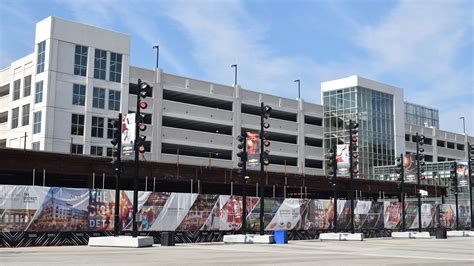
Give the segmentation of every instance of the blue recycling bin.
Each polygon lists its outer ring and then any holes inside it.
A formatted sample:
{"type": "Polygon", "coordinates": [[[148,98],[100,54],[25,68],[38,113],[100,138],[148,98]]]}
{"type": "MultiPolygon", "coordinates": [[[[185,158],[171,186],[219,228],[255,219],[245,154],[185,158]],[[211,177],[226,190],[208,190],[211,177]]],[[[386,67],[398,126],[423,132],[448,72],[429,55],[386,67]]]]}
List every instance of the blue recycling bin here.
{"type": "Polygon", "coordinates": [[[274,231],[274,240],[276,244],[287,244],[288,242],[288,231],[286,230],[276,230],[278,231],[274,231]]]}

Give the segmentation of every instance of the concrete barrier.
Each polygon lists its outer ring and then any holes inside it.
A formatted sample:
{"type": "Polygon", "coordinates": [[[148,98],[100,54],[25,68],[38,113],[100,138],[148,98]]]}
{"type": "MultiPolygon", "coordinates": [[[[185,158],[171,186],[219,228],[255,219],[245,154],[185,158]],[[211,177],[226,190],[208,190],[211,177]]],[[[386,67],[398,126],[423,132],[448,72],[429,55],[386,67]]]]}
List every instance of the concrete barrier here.
{"type": "Polygon", "coordinates": [[[474,237],[474,231],[447,231],[447,236],[450,237],[474,237]]]}
{"type": "Polygon", "coordinates": [[[154,243],[153,237],[143,236],[139,236],[135,238],[131,236],[120,236],[116,237],[112,236],[108,236],[104,237],[93,237],[89,238],[89,247],[125,247],[134,248],[149,247],[153,245],[154,243]]]}
{"type": "Polygon", "coordinates": [[[253,243],[258,244],[270,244],[274,243],[274,236],[272,235],[267,235],[249,234],[245,235],[239,234],[235,234],[237,235],[224,235],[224,243],[228,244],[232,243],[251,244],[253,243]]]}
{"type": "Polygon", "coordinates": [[[363,233],[355,233],[353,234],[349,233],[323,233],[319,235],[319,239],[322,241],[323,240],[329,240],[348,241],[363,241],[364,236],[363,233]]]}
{"type": "Polygon", "coordinates": [[[391,233],[392,238],[401,238],[418,239],[430,239],[431,237],[429,233],[430,232],[423,232],[410,231],[406,232],[392,232],[392,235],[391,233]]]}

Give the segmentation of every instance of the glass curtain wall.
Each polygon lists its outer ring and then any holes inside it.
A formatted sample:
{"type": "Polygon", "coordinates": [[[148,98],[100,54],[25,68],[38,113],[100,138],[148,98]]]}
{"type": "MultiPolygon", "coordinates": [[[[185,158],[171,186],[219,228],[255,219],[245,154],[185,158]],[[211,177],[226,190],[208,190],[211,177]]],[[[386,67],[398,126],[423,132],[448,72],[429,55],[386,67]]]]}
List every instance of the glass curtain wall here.
{"type": "Polygon", "coordinates": [[[325,149],[329,149],[335,144],[349,144],[349,120],[357,121],[359,124],[359,137],[358,141],[359,149],[359,172],[358,178],[371,179],[375,178],[372,170],[374,166],[393,165],[395,158],[393,100],[393,95],[388,94],[360,87],[354,87],[337,90],[323,92],[324,114],[325,123],[324,128],[325,149]]]}
{"type": "Polygon", "coordinates": [[[413,104],[405,101],[405,122],[409,124],[432,127],[439,128],[439,114],[437,109],[430,108],[419,105],[413,104]]]}

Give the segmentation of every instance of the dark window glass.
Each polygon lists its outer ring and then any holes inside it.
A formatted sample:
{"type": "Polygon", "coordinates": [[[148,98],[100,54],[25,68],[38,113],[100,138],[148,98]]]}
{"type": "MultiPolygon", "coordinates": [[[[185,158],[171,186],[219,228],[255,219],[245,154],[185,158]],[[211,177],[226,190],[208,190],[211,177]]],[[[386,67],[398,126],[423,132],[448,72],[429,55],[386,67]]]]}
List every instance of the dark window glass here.
{"type": "Polygon", "coordinates": [[[94,78],[97,79],[105,80],[106,78],[106,66],[107,56],[107,52],[103,50],[95,49],[94,69],[94,78]]]}
{"type": "Polygon", "coordinates": [[[92,119],[91,136],[94,137],[103,138],[104,128],[104,118],[100,117],[94,117],[93,115],[92,119]]]}
{"type": "Polygon", "coordinates": [[[26,97],[31,95],[31,75],[24,77],[24,93],[23,97],[26,97]]]}
{"type": "Polygon", "coordinates": [[[121,81],[122,60],[122,55],[117,53],[111,53],[110,68],[110,81],[112,81],[120,83],[121,81]]]}
{"type": "Polygon", "coordinates": [[[84,115],[76,114],[72,114],[71,129],[71,134],[74,135],[78,135],[83,136],[84,134],[84,115]]]}
{"type": "Polygon", "coordinates": [[[37,63],[37,69],[36,73],[38,74],[43,72],[44,71],[45,59],[45,41],[42,42],[38,44],[37,63]]]}
{"type": "Polygon", "coordinates": [[[86,89],[85,85],[74,84],[73,87],[73,100],[72,104],[75,105],[85,106],[85,97],[86,89]]]}
{"type": "Polygon", "coordinates": [[[74,75],[85,76],[86,76],[87,69],[87,65],[88,47],[84,46],[76,45],[75,48],[74,67],[74,75]]]}

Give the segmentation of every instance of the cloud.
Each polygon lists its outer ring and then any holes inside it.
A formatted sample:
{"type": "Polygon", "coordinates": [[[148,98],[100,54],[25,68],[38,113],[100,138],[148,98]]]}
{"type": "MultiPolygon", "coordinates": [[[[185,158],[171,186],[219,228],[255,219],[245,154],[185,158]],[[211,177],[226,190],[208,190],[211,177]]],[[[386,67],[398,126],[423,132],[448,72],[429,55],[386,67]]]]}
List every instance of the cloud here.
{"type": "Polygon", "coordinates": [[[404,86],[406,100],[439,108],[441,114],[441,125],[446,129],[459,132],[458,127],[453,125],[451,116],[443,115],[446,113],[451,114],[458,112],[457,116],[465,115],[472,117],[473,113],[474,97],[473,87],[474,79],[472,74],[473,64],[472,60],[473,30],[472,9],[465,7],[468,2],[458,1],[430,1],[428,5],[427,1],[401,1],[380,23],[373,25],[366,25],[359,28],[357,38],[357,44],[367,51],[368,57],[366,61],[367,66],[373,77],[379,79],[388,76],[396,77],[404,86]],[[467,50],[471,59],[467,63],[460,60],[462,52],[467,50]],[[471,108],[460,108],[449,102],[455,102],[463,106],[471,106],[471,108]]]}
{"type": "Polygon", "coordinates": [[[194,61],[204,72],[207,79],[227,84],[233,84],[233,71],[229,65],[238,63],[238,83],[248,89],[294,98],[298,97],[293,80],[298,79],[303,75],[302,83],[315,89],[319,88],[319,82],[306,72],[315,67],[313,62],[305,58],[284,55],[272,43],[265,24],[251,16],[240,2],[235,1],[229,2],[212,2],[187,2],[185,6],[180,2],[168,5],[164,12],[177,23],[194,47],[191,52],[194,61]]]}
{"type": "Polygon", "coordinates": [[[165,61],[178,72],[186,72],[187,66],[174,55],[174,51],[167,48],[168,47],[166,38],[159,38],[162,35],[159,23],[160,19],[159,12],[149,12],[153,10],[160,10],[161,8],[157,2],[149,1],[144,1],[139,3],[120,0],[96,0],[92,6],[88,0],[76,0],[74,1],[58,1],[59,4],[68,4],[68,9],[72,11],[73,15],[73,19],[84,23],[109,29],[114,29],[119,25],[133,38],[138,38],[139,42],[132,43],[132,49],[144,43],[151,51],[152,47],[158,43],[160,44],[160,59],[165,61]]]}

